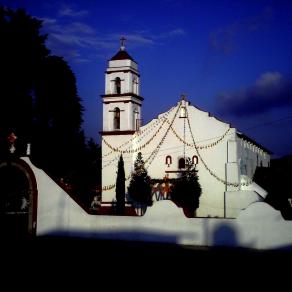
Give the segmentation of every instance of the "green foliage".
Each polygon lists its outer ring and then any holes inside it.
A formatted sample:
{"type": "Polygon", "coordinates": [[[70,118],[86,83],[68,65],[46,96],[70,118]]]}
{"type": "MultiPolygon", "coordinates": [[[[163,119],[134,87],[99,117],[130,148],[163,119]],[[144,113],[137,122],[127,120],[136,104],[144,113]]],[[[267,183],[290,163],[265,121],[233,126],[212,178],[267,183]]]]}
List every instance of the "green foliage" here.
{"type": "Polygon", "coordinates": [[[194,217],[195,210],[199,207],[199,198],[201,194],[201,188],[200,184],[198,180],[197,172],[194,165],[193,166],[189,158],[186,163],[186,170],[181,177],[176,180],[173,188],[171,194],[171,199],[178,205],[186,210],[190,217],[194,217]]]}
{"type": "Polygon", "coordinates": [[[140,151],[137,156],[136,160],[134,164],[134,171],[131,176],[131,180],[128,188],[128,192],[129,196],[133,201],[137,202],[142,203],[149,206],[152,205],[151,188],[151,181],[149,176],[148,175],[147,171],[144,166],[144,162],[140,151]]]}
{"type": "Polygon", "coordinates": [[[121,215],[124,214],[125,210],[125,176],[124,163],[122,155],[121,155],[118,163],[118,167],[116,183],[116,200],[117,214],[121,215]]]}

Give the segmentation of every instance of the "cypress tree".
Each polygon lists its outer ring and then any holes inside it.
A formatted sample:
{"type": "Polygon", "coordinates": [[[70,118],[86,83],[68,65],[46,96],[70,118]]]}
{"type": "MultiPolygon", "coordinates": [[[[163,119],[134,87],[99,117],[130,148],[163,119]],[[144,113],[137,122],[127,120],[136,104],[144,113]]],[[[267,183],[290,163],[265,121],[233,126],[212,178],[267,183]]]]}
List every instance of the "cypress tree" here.
{"type": "Polygon", "coordinates": [[[125,211],[125,176],[124,163],[122,155],[121,155],[118,163],[118,167],[116,183],[116,200],[117,214],[119,215],[123,215],[125,211]]]}

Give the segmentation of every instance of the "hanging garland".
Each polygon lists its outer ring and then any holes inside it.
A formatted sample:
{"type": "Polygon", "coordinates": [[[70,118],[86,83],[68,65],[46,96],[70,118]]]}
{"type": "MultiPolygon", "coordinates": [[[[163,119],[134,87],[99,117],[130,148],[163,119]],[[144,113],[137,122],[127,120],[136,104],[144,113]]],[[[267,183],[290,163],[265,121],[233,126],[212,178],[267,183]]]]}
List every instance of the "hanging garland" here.
{"type": "Polygon", "coordinates": [[[200,159],[202,163],[206,169],[210,174],[211,175],[219,181],[227,186],[239,187],[240,186],[247,186],[251,184],[252,183],[252,179],[250,182],[244,183],[235,183],[227,182],[227,181],[222,179],[215,174],[207,165],[200,154],[199,150],[198,152],[198,147],[196,147],[196,143],[193,135],[190,123],[188,116],[188,113],[187,115],[187,119],[189,128],[193,142],[193,143],[195,146],[196,151],[198,156],[200,159]]]}
{"type": "Polygon", "coordinates": [[[108,162],[107,164],[102,167],[102,169],[104,169],[110,165],[115,161],[119,159],[119,155],[117,156],[113,159],[108,162]]]}
{"type": "MultiPolygon", "coordinates": [[[[135,132],[133,136],[127,141],[125,142],[121,145],[117,147],[114,147],[109,144],[104,138],[103,136],[102,139],[107,146],[111,149],[112,149],[111,151],[103,155],[102,158],[104,158],[108,156],[114,152],[120,152],[120,148],[121,148],[128,144],[138,137],[141,136],[146,133],[147,134],[155,128],[160,122],[161,121],[158,121],[156,122],[148,128],[145,129],[139,133],[140,132],[135,132]]],[[[132,145],[131,145],[125,149],[129,149],[132,145]]]]}
{"type": "MultiPolygon", "coordinates": [[[[108,191],[116,187],[116,184],[111,184],[113,185],[104,186],[102,189],[102,191],[108,191]]],[[[125,177],[125,181],[128,181],[131,177],[131,173],[126,179],[125,177]]]]}
{"type": "MultiPolygon", "coordinates": [[[[136,149],[136,151],[132,150],[128,150],[132,145],[124,150],[121,150],[119,149],[128,144],[138,137],[140,137],[140,141],[137,142],[140,142],[143,138],[142,134],[143,135],[145,133],[148,135],[156,126],[160,124],[160,123],[162,120],[164,125],[165,121],[166,118],[174,108],[173,106],[169,111],[166,112],[163,116],[158,118],[157,121],[155,121],[153,125],[149,126],[149,128],[146,128],[144,129],[140,132],[135,132],[133,136],[129,140],[125,142],[121,145],[117,147],[114,147],[111,145],[102,137],[102,139],[104,142],[112,151],[109,152],[103,155],[102,158],[104,158],[108,156],[114,152],[125,153],[133,153],[139,151],[139,148],[144,148],[152,141],[148,141],[148,144],[146,142],[145,144],[136,149]]],[[[153,136],[149,139],[153,140],[154,137],[153,136]]],[[[158,131],[153,135],[157,135],[158,131]]],[[[161,129],[162,125],[161,127],[158,129],[161,129]]]]}
{"type": "Polygon", "coordinates": [[[158,129],[155,133],[156,134],[152,135],[150,139],[145,143],[137,148],[133,149],[126,150],[122,150],[118,149],[121,147],[114,147],[110,144],[103,138],[104,143],[113,151],[111,152],[118,152],[122,154],[128,153],[126,154],[132,154],[138,152],[139,152],[151,143],[153,139],[157,137],[158,134],[164,125],[167,120],[167,118],[164,118],[162,123],[158,129]]]}
{"type": "MultiPolygon", "coordinates": [[[[171,129],[174,134],[177,138],[179,140],[186,145],[190,147],[193,147],[199,149],[207,149],[212,148],[218,144],[223,140],[230,130],[231,128],[229,127],[225,133],[216,141],[209,144],[200,146],[193,144],[189,143],[179,136],[179,135],[175,130],[173,126],[171,126],[171,129]]],[[[171,123],[168,121],[167,119],[167,123],[171,123]]]]}
{"type": "MultiPolygon", "coordinates": [[[[173,123],[176,117],[181,106],[181,101],[177,107],[177,109],[173,118],[170,125],[167,129],[164,135],[160,141],[157,146],[147,159],[145,161],[145,165],[149,162],[148,166],[144,168],[148,169],[151,164],[159,151],[160,148],[164,142],[166,137],[167,136],[170,129],[170,127],[173,123]]],[[[101,189],[104,191],[107,191],[112,189],[117,185],[113,184],[111,185],[105,186],[101,189]]],[[[131,175],[129,175],[126,179],[126,181],[130,179],[131,175]]]]}
{"type": "MultiPolygon", "coordinates": [[[[198,149],[205,149],[216,145],[223,140],[230,130],[230,128],[216,141],[208,145],[200,146],[197,145],[194,138],[190,122],[188,112],[186,116],[193,144],[188,143],[184,140],[177,134],[172,126],[181,106],[182,101],[180,101],[174,116],[170,123],[165,116],[162,124],[158,130],[145,144],[141,146],[136,149],[128,150],[118,150],[121,146],[117,148],[112,147],[111,145],[104,140],[108,147],[110,147],[113,151],[123,153],[133,153],[143,149],[140,147],[144,146],[143,148],[151,142],[161,129],[166,121],[169,125],[164,135],[156,147],[145,161],[145,166],[147,162],[149,166],[145,167],[147,170],[154,160],[157,155],[167,136],[170,130],[171,129],[176,135],[179,140],[184,143],[188,146],[194,147],[199,158],[204,166],[211,176],[215,178],[220,182],[227,186],[239,187],[240,186],[249,186],[252,182],[252,178],[249,182],[243,183],[232,183],[225,180],[219,177],[208,167],[206,163],[203,159],[198,149]]],[[[102,188],[103,191],[107,191],[112,189],[116,186],[113,183],[112,185],[106,186],[102,188]]],[[[131,175],[126,178],[126,181],[130,179],[131,175]]],[[[187,112],[187,107],[186,110],[187,112]]]]}
{"type": "Polygon", "coordinates": [[[176,118],[182,103],[182,100],[180,101],[174,116],[171,121],[171,122],[164,135],[160,141],[157,146],[147,159],[146,158],[145,165],[149,160],[149,164],[146,168],[147,170],[152,163],[154,159],[158,153],[168,134],[171,127],[174,122],[175,118],[176,118]]]}

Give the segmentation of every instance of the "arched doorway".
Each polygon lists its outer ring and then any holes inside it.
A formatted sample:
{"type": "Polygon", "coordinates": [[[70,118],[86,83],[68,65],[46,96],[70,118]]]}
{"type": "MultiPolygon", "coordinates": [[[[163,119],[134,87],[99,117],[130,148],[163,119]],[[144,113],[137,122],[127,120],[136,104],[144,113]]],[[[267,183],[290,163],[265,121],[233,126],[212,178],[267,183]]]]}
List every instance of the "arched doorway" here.
{"type": "Polygon", "coordinates": [[[31,169],[26,162],[20,159],[14,159],[12,160],[0,161],[0,222],[1,226],[0,235],[9,238],[24,238],[36,234],[37,202],[37,190],[35,177],[31,169]]]}

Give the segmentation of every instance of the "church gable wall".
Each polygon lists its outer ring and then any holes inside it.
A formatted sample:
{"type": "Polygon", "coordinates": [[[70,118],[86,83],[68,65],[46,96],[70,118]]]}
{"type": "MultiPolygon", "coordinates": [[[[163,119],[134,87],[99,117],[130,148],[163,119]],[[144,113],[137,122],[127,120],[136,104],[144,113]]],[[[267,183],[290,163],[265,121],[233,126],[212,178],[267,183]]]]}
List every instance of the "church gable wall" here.
{"type": "MultiPolygon", "coordinates": [[[[225,180],[225,166],[227,159],[227,140],[230,136],[234,136],[234,129],[229,131],[229,124],[221,122],[207,113],[199,110],[192,106],[187,106],[187,110],[193,134],[198,150],[191,146],[193,141],[189,126],[186,118],[176,118],[158,153],[148,169],[150,176],[154,178],[162,178],[167,174],[170,178],[174,178],[180,175],[179,163],[179,159],[185,156],[197,162],[197,167],[199,179],[202,189],[202,195],[200,201],[200,207],[197,213],[200,216],[223,216],[225,185],[209,173],[210,171],[223,180],[225,180]],[[171,156],[171,163],[166,163],[166,157],[171,156]],[[231,133],[226,134],[227,130],[231,133]],[[200,160],[204,159],[204,163],[200,160]],[[181,141],[184,140],[186,144],[181,141]]],[[[167,117],[169,123],[165,123],[160,133],[155,137],[144,151],[144,157],[148,156],[152,149],[156,149],[164,134],[169,127],[169,124],[174,116],[175,110],[167,117]]],[[[163,117],[162,113],[159,117],[163,117]]],[[[144,128],[148,127],[145,124],[144,128]]]]}

